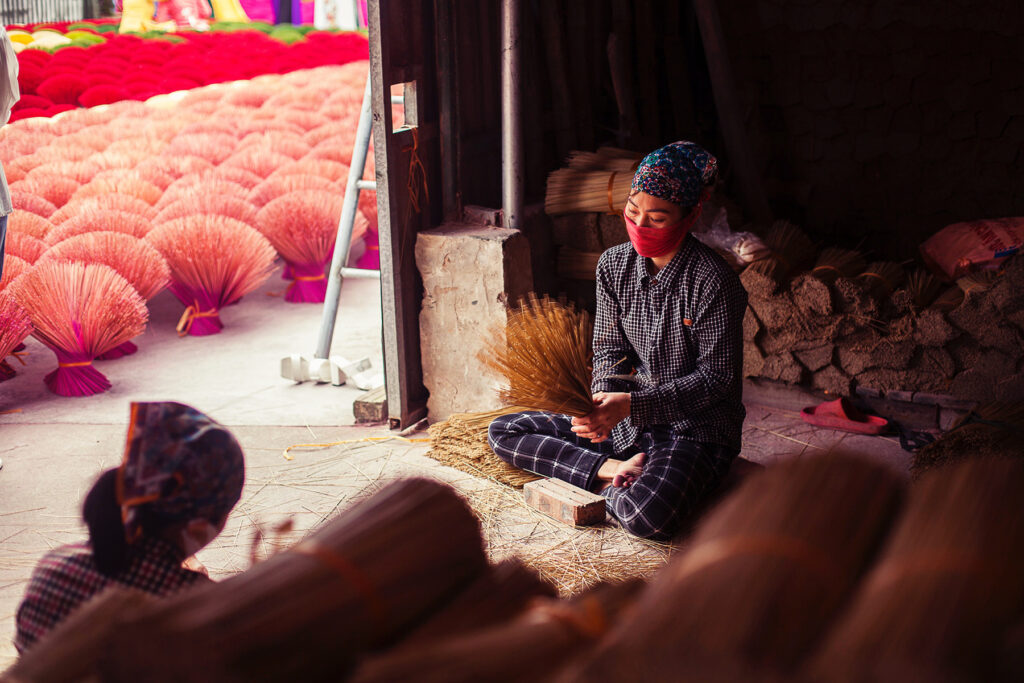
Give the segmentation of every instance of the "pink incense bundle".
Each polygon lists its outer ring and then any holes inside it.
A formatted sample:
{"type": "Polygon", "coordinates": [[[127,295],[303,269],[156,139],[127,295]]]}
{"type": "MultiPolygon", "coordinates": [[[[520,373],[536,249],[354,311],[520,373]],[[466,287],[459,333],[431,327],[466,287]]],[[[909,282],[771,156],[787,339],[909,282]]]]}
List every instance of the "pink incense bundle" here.
{"type": "Polygon", "coordinates": [[[262,178],[266,178],[279,169],[294,162],[290,157],[274,152],[262,147],[254,147],[244,148],[236,152],[223,163],[224,166],[240,167],[254,173],[262,178]]]}
{"type": "Polygon", "coordinates": [[[304,141],[315,147],[325,140],[337,136],[352,136],[352,127],[341,123],[331,122],[318,127],[307,132],[303,137],[304,141]]]}
{"type": "Polygon", "coordinates": [[[12,254],[7,254],[4,260],[4,264],[2,276],[0,276],[0,292],[4,291],[15,279],[32,268],[32,264],[19,257],[12,254]]]}
{"type": "Polygon", "coordinates": [[[69,238],[89,232],[108,231],[127,234],[140,238],[144,237],[152,228],[152,222],[136,214],[124,211],[113,210],[96,207],[89,207],[78,212],[71,218],[65,221],[48,234],[47,243],[52,246],[69,238]]]}
{"type": "Polygon", "coordinates": [[[244,186],[247,190],[251,190],[265,180],[260,176],[243,168],[235,166],[225,166],[221,165],[211,172],[212,177],[229,181],[244,186]]]}
{"type": "MultiPolygon", "coordinates": [[[[257,227],[256,210],[249,202],[243,199],[225,194],[217,194],[216,183],[211,183],[206,189],[208,193],[197,188],[191,192],[183,192],[178,199],[165,206],[154,220],[155,225],[194,215],[219,215],[234,219],[253,227],[257,227]]],[[[237,187],[232,182],[223,184],[237,187]]]]}
{"type": "Polygon", "coordinates": [[[12,168],[9,161],[0,158],[0,163],[3,163],[6,181],[10,184],[12,184],[28,177],[28,171],[22,168],[12,168]]]}
{"type": "Polygon", "coordinates": [[[208,160],[214,165],[218,165],[228,158],[234,152],[238,142],[234,135],[222,133],[179,135],[172,140],[164,153],[171,154],[180,154],[191,155],[208,160]]]}
{"type": "Polygon", "coordinates": [[[40,166],[44,166],[50,163],[73,162],[79,162],[84,160],[97,151],[89,147],[70,144],[61,144],[61,140],[60,139],[34,153],[38,159],[45,161],[40,166]]]}
{"type": "Polygon", "coordinates": [[[24,309],[14,298],[6,292],[0,291],[0,382],[10,379],[16,374],[15,370],[7,363],[6,358],[28,337],[32,330],[31,322],[28,314],[24,309]]]}
{"type": "Polygon", "coordinates": [[[14,187],[10,187],[10,195],[13,207],[17,209],[25,210],[45,218],[49,218],[57,211],[57,207],[52,203],[42,197],[30,192],[14,187]]]}
{"type": "MultiPolygon", "coordinates": [[[[330,94],[319,90],[295,89],[290,88],[286,91],[280,92],[264,103],[264,108],[276,112],[276,118],[283,119],[283,114],[289,110],[305,112],[317,110],[330,94]]],[[[295,125],[300,125],[298,121],[295,125]]]]}
{"type": "Polygon", "coordinates": [[[122,194],[108,194],[105,195],[72,201],[57,211],[50,219],[54,226],[58,226],[72,217],[98,209],[122,211],[135,214],[151,222],[158,212],[156,209],[138,198],[122,194]]]}
{"type": "Polygon", "coordinates": [[[232,106],[256,109],[260,108],[264,103],[278,92],[278,88],[270,85],[249,84],[244,87],[229,92],[220,98],[221,102],[232,106]]]}
{"type": "Polygon", "coordinates": [[[104,391],[112,385],[93,365],[94,359],[144,331],[148,316],[145,303],[129,282],[110,267],[98,264],[66,263],[50,261],[40,264],[16,280],[8,290],[28,313],[34,329],[32,335],[55,352],[59,366],[43,379],[50,390],[61,396],[86,396],[104,391]]]}
{"type": "Polygon", "coordinates": [[[29,153],[24,156],[19,156],[9,161],[4,162],[5,175],[8,175],[8,182],[12,183],[25,177],[38,167],[46,162],[44,159],[32,153],[29,153]]]}
{"type": "Polygon", "coordinates": [[[336,162],[346,165],[350,164],[354,146],[354,141],[351,135],[340,135],[325,139],[309,152],[305,158],[312,160],[324,160],[336,162]]]}
{"type": "Polygon", "coordinates": [[[217,215],[199,215],[177,219],[154,228],[145,238],[165,257],[171,270],[172,283],[169,290],[187,307],[178,326],[179,335],[199,336],[219,333],[223,326],[219,318],[219,310],[259,287],[272,273],[275,250],[265,236],[240,221],[217,215]]]}
{"type": "Polygon", "coordinates": [[[54,227],[53,223],[49,220],[33,213],[21,210],[16,210],[8,216],[7,228],[9,233],[19,233],[29,235],[37,239],[44,240],[46,236],[54,227]]]}
{"type": "Polygon", "coordinates": [[[273,175],[290,175],[294,174],[313,175],[327,179],[333,182],[346,182],[349,171],[348,165],[335,161],[307,157],[301,160],[279,168],[273,175]]]}
{"type": "Polygon", "coordinates": [[[247,199],[254,207],[261,208],[273,200],[292,192],[303,190],[315,190],[327,192],[337,192],[337,187],[332,181],[318,176],[306,174],[286,174],[284,175],[275,175],[263,181],[248,194],[247,199]]]}
{"type": "Polygon", "coordinates": [[[33,178],[26,178],[11,185],[11,189],[18,189],[43,198],[58,208],[66,204],[81,184],[69,177],[58,175],[49,175],[47,176],[37,176],[33,178]]]}
{"type": "Polygon", "coordinates": [[[98,165],[88,161],[55,161],[40,165],[27,173],[27,179],[34,180],[41,177],[62,176],[70,178],[80,184],[87,182],[97,173],[101,170],[98,165]]]}
{"type": "Polygon", "coordinates": [[[249,134],[238,143],[238,149],[253,147],[263,148],[273,152],[287,156],[294,160],[300,159],[311,151],[312,147],[299,136],[286,133],[266,132],[255,132],[249,134]]]}
{"type": "Polygon", "coordinates": [[[134,157],[138,157],[139,161],[161,153],[169,146],[166,141],[149,137],[136,135],[132,135],[118,140],[110,144],[105,151],[107,153],[123,153],[134,157]]]}
{"type": "Polygon", "coordinates": [[[88,157],[88,160],[98,165],[102,170],[112,170],[116,169],[125,170],[132,169],[141,161],[152,156],[144,151],[128,152],[119,152],[103,151],[88,157]]]}
{"type": "Polygon", "coordinates": [[[140,178],[125,177],[114,179],[96,179],[82,186],[74,195],[72,200],[83,199],[111,194],[124,194],[138,198],[150,205],[155,204],[160,198],[162,194],[160,188],[140,178]]]}
{"type": "MultiPolygon", "coordinates": [[[[142,239],[127,234],[105,231],[87,233],[71,237],[55,245],[44,254],[41,261],[97,263],[111,267],[129,282],[146,302],[170,284],[170,272],[166,261],[154,247],[142,239]]],[[[138,347],[130,340],[99,356],[99,360],[110,360],[135,353],[138,347]]]]}
{"type": "MultiPolygon", "coordinates": [[[[300,127],[306,132],[316,129],[326,124],[330,123],[330,119],[324,115],[310,109],[287,109],[278,114],[276,118],[300,127]]],[[[317,108],[321,104],[318,101],[317,108]]]]}
{"type": "Polygon", "coordinates": [[[289,193],[270,202],[259,211],[258,220],[259,228],[290,267],[294,279],[286,290],[285,299],[290,302],[323,302],[326,294],[327,282],[324,270],[335,243],[343,201],[340,195],[314,190],[306,190],[289,193]]]}
{"type": "Polygon", "coordinates": [[[175,179],[192,174],[211,170],[216,167],[206,159],[190,155],[163,155],[158,157],[154,157],[141,162],[136,168],[143,174],[147,173],[149,168],[155,168],[168,175],[172,175],[175,179]]]}
{"type": "Polygon", "coordinates": [[[205,195],[218,195],[232,197],[238,199],[246,199],[249,192],[244,186],[233,181],[217,176],[211,171],[200,175],[183,177],[174,182],[166,191],[155,207],[161,211],[166,207],[181,200],[193,200],[205,195]]]}
{"type": "Polygon", "coordinates": [[[191,123],[180,129],[178,135],[186,135],[210,133],[219,133],[228,134],[234,137],[236,134],[236,126],[229,122],[216,119],[211,119],[191,123]]]}
{"type": "Polygon", "coordinates": [[[305,132],[299,126],[278,120],[268,119],[260,119],[253,116],[241,126],[241,135],[244,136],[254,132],[259,132],[270,133],[270,132],[291,134],[300,136],[305,132]]]}
{"type": "Polygon", "coordinates": [[[138,175],[138,177],[152,184],[165,191],[176,179],[174,176],[155,166],[151,165],[144,165],[140,164],[132,170],[138,175]]]}
{"type": "Polygon", "coordinates": [[[6,238],[5,252],[11,255],[16,256],[33,265],[46,250],[47,244],[43,241],[28,234],[11,231],[6,238]]]}

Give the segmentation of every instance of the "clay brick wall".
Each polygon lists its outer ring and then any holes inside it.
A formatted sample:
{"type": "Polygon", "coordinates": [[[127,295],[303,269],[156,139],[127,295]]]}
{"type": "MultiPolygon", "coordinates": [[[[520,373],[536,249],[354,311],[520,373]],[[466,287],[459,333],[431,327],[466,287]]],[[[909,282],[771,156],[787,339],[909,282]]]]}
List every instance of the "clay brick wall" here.
{"type": "Polygon", "coordinates": [[[822,242],[875,249],[879,257],[912,258],[922,240],[945,224],[968,219],[1024,214],[1024,10],[1018,0],[776,0],[720,0],[719,5],[740,99],[748,118],[756,159],[763,165],[770,199],[778,215],[797,221],[822,242]]]}

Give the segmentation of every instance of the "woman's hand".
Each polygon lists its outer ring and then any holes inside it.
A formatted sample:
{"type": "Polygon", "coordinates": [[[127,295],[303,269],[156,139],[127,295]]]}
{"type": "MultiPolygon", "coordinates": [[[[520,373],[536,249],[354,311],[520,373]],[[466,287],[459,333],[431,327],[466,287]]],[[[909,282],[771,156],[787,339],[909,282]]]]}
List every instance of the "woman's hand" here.
{"type": "Polygon", "coordinates": [[[630,415],[631,404],[629,392],[600,392],[593,395],[594,410],[586,416],[572,419],[572,431],[582,438],[586,438],[595,443],[599,443],[609,438],[613,427],[630,415]]]}

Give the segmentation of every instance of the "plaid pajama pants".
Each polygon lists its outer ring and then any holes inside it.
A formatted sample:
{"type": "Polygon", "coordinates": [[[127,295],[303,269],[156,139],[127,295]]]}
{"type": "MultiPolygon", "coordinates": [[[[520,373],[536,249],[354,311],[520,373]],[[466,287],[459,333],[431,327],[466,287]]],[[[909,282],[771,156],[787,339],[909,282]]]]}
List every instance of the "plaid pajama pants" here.
{"type": "MultiPolygon", "coordinates": [[[[736,453],[733,449],[720,445],[695,442],[678,436],[668,426],[655,426],[641,432],[633,449],[616,457],[627,458],[642,451],[647,457],[640,476],[627,488],[608,487],[602,493],[608,500],[608,510],[627,531],[644,538],[669,541],[704,497],[714,491],[727,473],[736,453]]],[[[547,477],[557,478],[584,489],[593,490],[599,468],[608,458],[616,455],[610,439],[596,444],[572,433],[570,416],[531,411],[499,417],[491,423],[488,434],[490,446],[498,456],[513,466],[547,477]]]]}

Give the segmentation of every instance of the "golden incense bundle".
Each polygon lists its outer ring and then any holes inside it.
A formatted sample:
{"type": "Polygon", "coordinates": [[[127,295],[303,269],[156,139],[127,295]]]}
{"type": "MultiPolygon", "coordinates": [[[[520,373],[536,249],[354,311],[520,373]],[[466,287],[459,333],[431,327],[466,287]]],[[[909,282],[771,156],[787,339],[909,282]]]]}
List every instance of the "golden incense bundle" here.
{"type": "Polygon", "coordinates": [[[522,305],[509,312],[504,334],[495,333],[480,356],[481,362],[505,379],[507,386],[500,394],[505,404],[521,406],[527,409],[582,416],[592,411],[591,376],[593,326],[589,313],[577,310],[573,305],[531,295],[522,305]]]}

